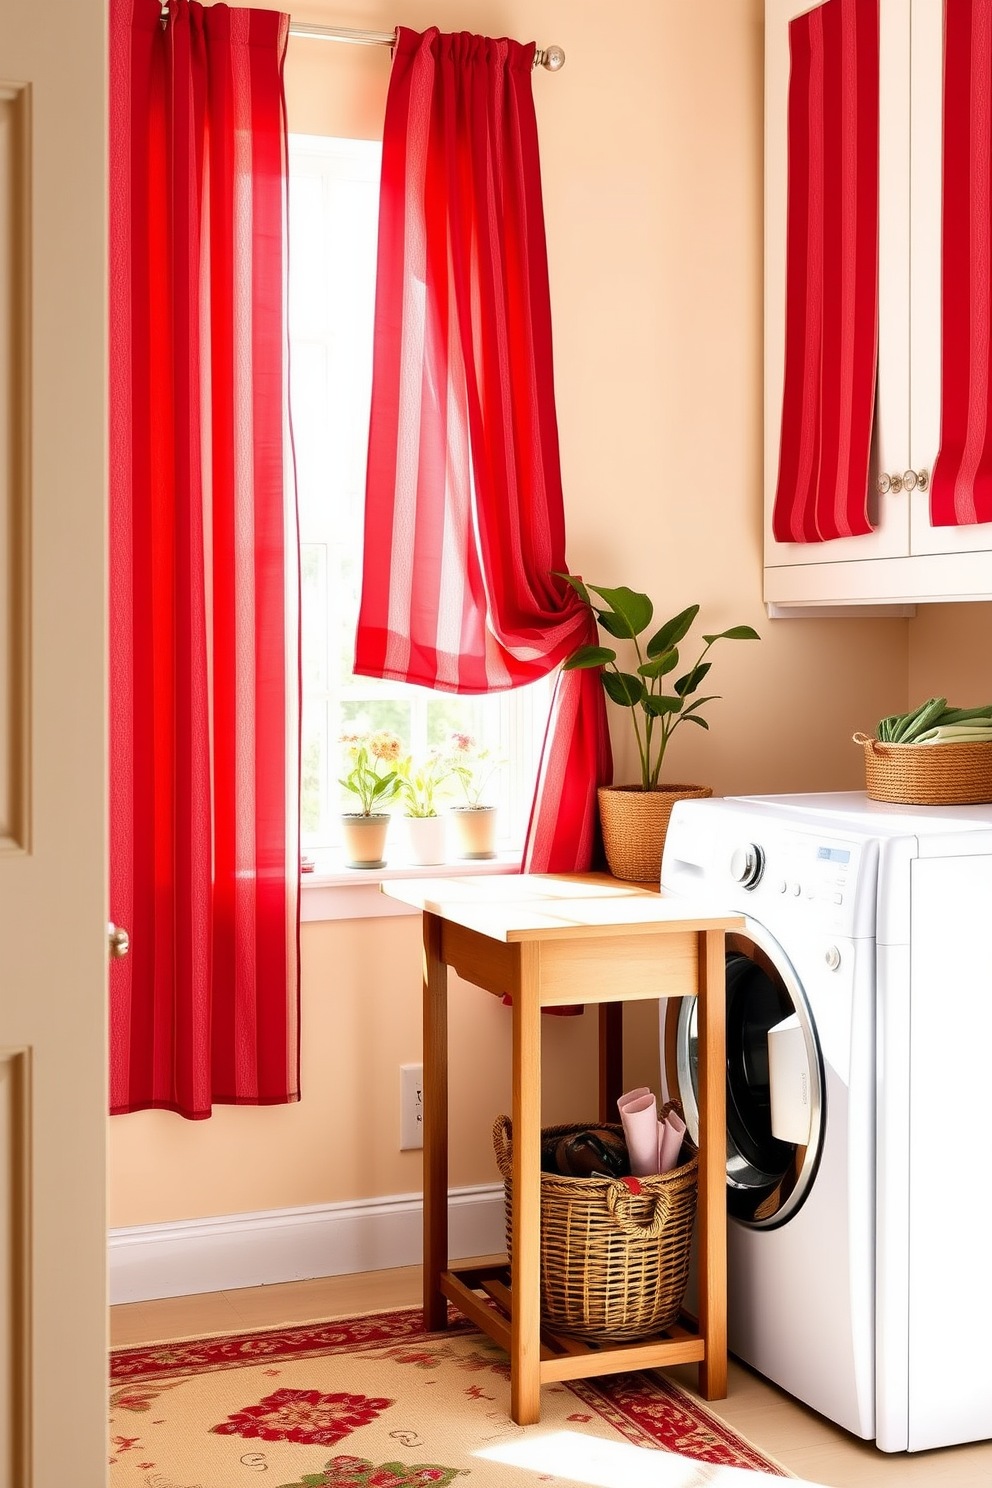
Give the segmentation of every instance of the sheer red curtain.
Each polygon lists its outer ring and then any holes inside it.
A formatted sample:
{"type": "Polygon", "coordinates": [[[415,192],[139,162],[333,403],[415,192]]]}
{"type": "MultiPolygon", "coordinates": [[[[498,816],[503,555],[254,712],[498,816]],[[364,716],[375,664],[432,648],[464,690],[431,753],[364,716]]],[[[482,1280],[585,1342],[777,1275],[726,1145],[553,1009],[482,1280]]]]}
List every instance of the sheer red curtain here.
{"type": "Polygon", "coordinates": [[[282,73],[289,17],[274,12],[170,0],[164,27],[160,0],[111,0],[111,188],[110,795],[111,917],[130,931],[131,954],[113,965],[111,979],[111,1111],[161,1107],[203,1119],[213,1103],[268,1104],[298,1100],[298,651],[295,500],[284,471],[286,131],[282,73]]]}
{"type": "Polygon", "coordinates": [[[791,64],[788,107],[788,175],[785,364],[779,469],[772,528],[777,541],[806,543],[868,533],[868,478],[877,366],[878,277],[879,0],[828,0],[789,22],[791,64]]]}
{"type": "Polygon", "coordinates": [[[965,525],[992,521],[992,151],[992,0],[947,0],[945,11],[942,260],[942,396],[940,445],[932,476],[930,502],[933,525],[965,525]]]}
{"type": "MultiPolygon", "coordinates": [[[[355,671],[461,693],[487,693],[528,683],[551,671],[580,644],[595,641],[595,624],[570,587],[553,575],[565,569],[565,532],[554,390],[550,302],[537,135],[531,81],[534,47],[509,40],[399,28],[384,123],[373,380],[367,484],[363,585],[355,671]]],[[[591,864],[596,826],[595,788],[611,778],[612,765],[602,689],[595,671],[560,673],[528,835],[524,866],[533,871],[580,869],[591,864]]]]}

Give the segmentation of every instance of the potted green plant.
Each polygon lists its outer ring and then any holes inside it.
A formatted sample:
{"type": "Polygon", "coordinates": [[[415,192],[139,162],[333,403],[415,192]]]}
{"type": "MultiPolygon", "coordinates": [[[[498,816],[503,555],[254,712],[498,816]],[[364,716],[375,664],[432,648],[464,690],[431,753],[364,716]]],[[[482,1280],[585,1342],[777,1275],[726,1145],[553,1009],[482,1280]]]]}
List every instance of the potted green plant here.
{"type": "Polygon", "coordinates": [[[396,735],[385,729],[368,733],[344,733],[340,738],[347,763],[347,773],[338,780],[345,790],[357,796],[361,808],[359,812],[341,814],[347,866],[365,868],[384,867],[384,851],[390,816],[383,808],[395,798],[399,791],[400,777],[397,767],[402,753],[402,743],[396,735]]]}
{"type": "Polygon", "coordinates": [[[703,634],[703,648],[687,670],[680,670],[680,647],[696,620],[700,605],[686,607],[642,640],[654,621],[654,606],[649,596],[626,587],[608,588],[586,583],[572,575],[561,574],[593,612],[598,624],[609,636],[632,644],[636,662],[633,672],[620,667],[615,649],[599,645],[580,646],[563,664],[566,669],[600,668],[603,688],[611,702],[629,710],[640,763],[640,780],[633,784],[599,788],[598,797],[605,852],[611,872],[618,877],[658,883],[667,822],[676,799],[712,795],[711,787],[660,783],[666,748],[675,730],[686,722],[708,730],[702,710],[718,695],[696,696],[712,666],[706,655],[717,641],[759,639],[752,626],[739,625],[715,634],[703,634]],[[670,690],[666,691],[665,679],[674,674],[670,690]]]}
{"type": "Polygon", "coordinates": [[[460,783],[465,803],[451,809],[458,842],[458,856],[465,859],[487,859],[496,856],[496,836],[497,814],[495,805],[483,801],[483,796],[491,784],[497,771],[506,762],[503,755],[487,747],[480,748],[475,738],[467,733],[456,732],[451,735],[449,756],[453,773],[460,783]]]}
{"type": "Polygon", "coordinates": [[[420,763],[411,755],[398,763],[398,797],[402,803],[406,821],[408,852],[411,862],[420,865],[440,864],[446,860],[446,821],[437,808],[446,786],[455,773],[451,759],[442,749],[434,747],[420,763]]]}

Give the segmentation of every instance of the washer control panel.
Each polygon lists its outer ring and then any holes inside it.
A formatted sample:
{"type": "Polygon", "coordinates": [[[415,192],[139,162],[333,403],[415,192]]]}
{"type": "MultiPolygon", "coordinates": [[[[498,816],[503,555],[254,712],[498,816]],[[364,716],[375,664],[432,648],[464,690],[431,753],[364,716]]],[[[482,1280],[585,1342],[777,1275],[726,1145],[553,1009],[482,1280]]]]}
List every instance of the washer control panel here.
{"type": "Polygon", "coordinates": [[[739,842],[731,847],[725,870],[734,881],[770,909],[771,901],[805,907],[814,912],[819,922],[847,933],[855,933],[854,915],[861,845],[785,829],[761,842],[739,842]]]}
{"type": "Polygon", "coordinates": [[[710,809],[675,811],[668,829],[661,881],[663,890],[692,896],[713,895],[737,911],[757,917],[770,926],[783,922],[808,924],[810,931],[827,936],[826,946],[835,938],[874,934],[878,849],[877,838],[817,823],[781,820],[726,800],[684,803],[710,809]]]}
{"type": "Polygon", "coordinates": [[[848,887],[851,849],[818,844],[814,856],[801,855],[790,864],[785,858],[780,866],[791,869],[791,876],[778,876],[775,886],[779,894],[818,899],[839,905],[843,904],[845,891],[848,887]]]}

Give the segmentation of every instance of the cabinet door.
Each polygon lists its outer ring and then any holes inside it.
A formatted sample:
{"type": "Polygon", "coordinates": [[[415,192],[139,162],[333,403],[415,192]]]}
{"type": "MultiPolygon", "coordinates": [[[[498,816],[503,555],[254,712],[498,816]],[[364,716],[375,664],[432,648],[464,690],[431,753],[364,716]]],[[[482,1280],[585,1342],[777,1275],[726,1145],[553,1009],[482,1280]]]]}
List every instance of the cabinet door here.
{"type": "Polygon", "coordinates": [[[811,544],[779,543],[773,538],[771,521],[778,470],[784,372],[788,137],[789,20],[810,9],[808,0],[766,0],[765,65],[765,548],[766,598],[828,602],[857,597],[844,592],[843,565],[909,554],[909,506],[903,493],[878,494],[875,484],[879,471],[905,470],[909,447],[909,129],[910,101],[908,79],[910,53],[909,12],[905,0],[881,0],[880,223],[879,375],[869,510],[875,529],[872,534],[811,544]],[[779,574],[787,589],[776,589],[774,570],[798,566],[819,569],[800,584],[802,596],[779,574]]]}
{"type": "MultiPolygon", "coordinates": [[[[911,163],[910,236],[912,271],[911,296],[911,330],[910,469],[932,471],[940,441],[941,355],[941,221],[943,49],[943,0],[913,0],[911,55],[911,163]]],[[[992,550],[992,523],[956,527],[932,527],[930,520],[929,493],[916,490],[908,497],[911,525],[911,551],[914,555],[968,553],[992,550]]]]}

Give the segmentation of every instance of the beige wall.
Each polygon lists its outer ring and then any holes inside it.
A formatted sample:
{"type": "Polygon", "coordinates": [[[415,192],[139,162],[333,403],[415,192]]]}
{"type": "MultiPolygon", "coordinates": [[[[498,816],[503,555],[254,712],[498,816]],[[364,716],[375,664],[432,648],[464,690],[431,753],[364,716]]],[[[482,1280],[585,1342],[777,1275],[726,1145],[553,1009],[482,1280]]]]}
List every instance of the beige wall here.
{"type": "MultiPolygon", "coordinates": [[[[302,1102],[293,1106],[266,1108],[218,1107],[208,1122],[188,1122],[167,1112],[149,1111],[110,1119],[113,1189],[110,1225],[145,1223],[217,1213],[235,1213],[418,1191],[422,1187],[420,1151],[399,1152],[399,1064],[420,1060],[420,916],[314,923],[303,926],[302,1102]]],[[[450,1180],[455,1186],[496,1180],[491,1143],[492,1118],[509,1110],[509,1013],[496,998],[451,976],[449,1042],[451,1123],[450,1180]]],[[[548,1122],[569,1120],[569,1086],[573,1078],[581,1093],[595,1090],[595,1017],[545,1018],[546,1107],[548,1122]]],[[[594,1115],[596,1102],[579,1108],[594,1115]]]]}
{"type": "Polygon", "coordinates": [[[923,702],[929,696],[946,696],[952,704],[963,707],[992,702],[992,603],[969,603],[921,606],[910,626],[909,701],[923,702]]]}
{"type": "MultiPolygon", "coordinates": [[[[397,23],[484,32],[564,46],[564,71],[535,76],[547,220],[570,567],[592,581],[650,591],[663,617],[699,601],[706,629],[751,622],[763,640],[726,646],[715,656],[711,733],[683,729],[673,744],[668,779],[706,781],[720,793],[858,787],[864,765],[849,736],[906,704],[911,634],[932,635],[922,620],[767,621],[761,600],[761,0],[630,0],[621,8],[590,0],[330,0],[294,11],[295,20],[387,30],[397,23]]],[[[419,1189],[420,1155],[398,1153],[398,1063],[419,1059],[419,922],[392,918],[303,927],[304,1100],[296,1107],[260,1110],[220,1108],[210,1122],[190,1123],[160,1111],[115,1118],[110,1123],[112,1226],[332,1201],[419,1189]]],[[[455,1185],[494,1180],[489,1134],[493,1116],[506,1108],[508,1015],[493,998],[467,986],[455,1000],[452,1045],[455,1185]]],[[[389,52],[292,38],[288,71],[292,130],[372,136],[380,132],[389,52]]],[[[595,1019],[546,1019],[546,1120],[584,1119],[593,1112],[595,1019]]],[[[650,1007],[632,1018],[628,1080],[654,1079],[657,1063],[650,1007]]],[[[920,677],[939,675],[943,631],[921,646],[920,677]]],[[[633,762],[625,732],[617,730],[617,779],[632,778],[633,762]]]]}

